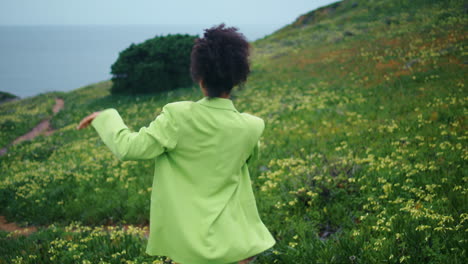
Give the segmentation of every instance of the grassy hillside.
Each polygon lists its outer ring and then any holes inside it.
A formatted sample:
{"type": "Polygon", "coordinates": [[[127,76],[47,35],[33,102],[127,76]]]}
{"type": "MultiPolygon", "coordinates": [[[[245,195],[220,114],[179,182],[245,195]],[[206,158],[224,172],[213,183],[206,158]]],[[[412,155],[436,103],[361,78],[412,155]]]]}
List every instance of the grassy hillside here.
{"type": "Polygon", "coordinates": [[[8,100],[0,104],[0,148],[5,147],[18,137],[26,133],[42,120],[51,115],[52,115],[52,108],[54,104],[54,97],[60,93],[49,93],[47,94],[43,94],[25,99],[21,100],[8,100]]]}
{"type": "MultiPolygon", "coordinates": [[[[463,1],[400,0],[362,1],[345,1],[304,14],[291,24],[254,43],[253,70],[245,89],[235,92],[233,99],[238,110],[261,116],[266,122],[260,159],[251,166],[251,175],[261,217],[277,241],[276,246],[260,255],[259,263],[466,263],[468,222],[467,169],[467,99],[466,7],[463,1]]],[[[129,97],[109,95],[110,82],[104,82],[59,95],[65,100],[65,109],[51,119],[58,132],[48,137],[42,137],[10,147],[8,155],[0,157],[0,214],[17,223],[40,226],[40,231],[28,237],[16,237],[12,234],[0,233],[0,256],[7,264],[15,259],[20,263],[122,263],[151,263],[154,259],[143,254],[146,243],[141,226],[148,223],[153,164],[149,162],[119,162],[103,144],[92,129],[75,131],[78,121],[89,112],[115,106],[130,127],[136,129],[149,123],[167,102],[201,99],[201,94],[196,87],[151,96],[129,97]],[[118,225],[109,234],[99,225],[118,225]]],[[[45,105],[52,104],[51,99],[34,99],[14,102],[25,109],[39,100],[45,105]]],[[[28,110],[16,110],[11,119],[23,125],[19,116],[28,110]]]]}

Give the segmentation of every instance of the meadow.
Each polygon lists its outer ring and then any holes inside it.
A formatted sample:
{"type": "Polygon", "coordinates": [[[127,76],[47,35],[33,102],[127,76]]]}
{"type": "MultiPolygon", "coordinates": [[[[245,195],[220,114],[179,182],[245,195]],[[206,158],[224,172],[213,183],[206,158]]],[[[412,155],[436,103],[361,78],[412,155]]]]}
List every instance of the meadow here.
{"type": "MultiPolygon", "coordinates": [[[[245,87],[234,91],[232,99],[237,109],[263,118],[266,124],[259,158],[249,167],[260,216],[277,241],[275,246],[260,255],[256,263],[466,263],[468,243],[468,176],[466,163],[468,159],[467,105],[467,10],[464,1],[382,0],[378,1],[344,1],[304,14],[291,24],[252,44],[252,73],[245,87]]],[[[33,127],[40,120],[51,115],[55,97],[64,98],[65,108],[51,119],[55,133],[9,147],[6,155],[0,157],[0,215],[23,226],[36,226],[38,231],[28,236],[13,232],[0,232],[0,263],[171,263],[169,259],[144,254],[153,170],[152,162],[119,161],[104,145],[92,129],[77,132],[76,125],[87,114],[110,107],[117,109],[129,127],[135,130],[150,123],[168,102],[199,99],[203,96],[196,86],[153,95],[129,96],[111,96],[109,92],[112,82],[106,81],[65,93],[58,92],[0,104],[0,148],[4,146],[33,127]]]]}

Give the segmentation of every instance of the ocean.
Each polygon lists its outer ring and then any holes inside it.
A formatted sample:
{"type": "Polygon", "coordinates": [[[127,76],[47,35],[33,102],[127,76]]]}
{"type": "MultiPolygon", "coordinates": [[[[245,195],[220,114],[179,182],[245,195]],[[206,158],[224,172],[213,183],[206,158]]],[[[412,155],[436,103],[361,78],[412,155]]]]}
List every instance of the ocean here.
{"type": "MultiPolygon", "coordinates": [[[[118,54],[132,43],[140,43],[155,36],[171,34],[189,34],[202,36],[203,30],[213,25],[198,25],[63,25],[34,25],[30,26],[0,26],[0,91],[5,91],[24,98],[51,91],[69,91],[93,83],[110,79],[110,66],[118,59],[118,54]]],[[[279,25],[239,25],[239,29],[250,42],[263,37],[279,29],[279,25]]]]}

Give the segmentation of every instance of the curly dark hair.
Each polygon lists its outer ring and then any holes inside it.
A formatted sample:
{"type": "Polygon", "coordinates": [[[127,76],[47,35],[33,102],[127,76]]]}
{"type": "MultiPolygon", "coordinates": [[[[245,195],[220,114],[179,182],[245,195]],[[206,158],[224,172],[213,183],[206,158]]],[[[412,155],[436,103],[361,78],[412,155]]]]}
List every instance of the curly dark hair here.
{"type": "Polygon", "coordinates": [[[225,93],[229,94],[234,86],[242,84],[247,80],[247,77],[250,72],[249,58],[250,52],[250,46],[244,35],[238,31],[238,28],[232,27],[225,27],[224,23],[205,30],[203,38],[197,38],[191,52],[191,63],[190,68],[192,79],[198,83],[202,81],[204,87],[207,91],[209,97],[218,97],[225,93]]]}

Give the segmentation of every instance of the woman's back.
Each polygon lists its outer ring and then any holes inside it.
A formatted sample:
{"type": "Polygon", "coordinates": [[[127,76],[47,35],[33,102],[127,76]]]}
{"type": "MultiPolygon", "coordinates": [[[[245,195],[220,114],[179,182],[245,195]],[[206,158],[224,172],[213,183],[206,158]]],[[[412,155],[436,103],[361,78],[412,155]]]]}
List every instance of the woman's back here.
{"type": "Polygon", "coordinates": [[[156,161],[154,184],[153,189],[151,218],[155,219],[155,225],[150,227],[150,239],[147,250],[150,255],[161,255],[172,252],[175,247],[177,254],[170,255],[175,261],[183,263],[229,263],[257,254],[272,246],[275,242],[259,218],[251,185],[247,162],[253,153],[264,127],[263,120],[251,115],[238,113],[230,99],[205,97],[197,102],[179,102],[166,105],[165,112],[170,115],[177,132],[177,143],[175,148],[158,157],[156,161]]]}

